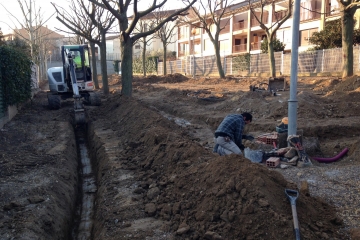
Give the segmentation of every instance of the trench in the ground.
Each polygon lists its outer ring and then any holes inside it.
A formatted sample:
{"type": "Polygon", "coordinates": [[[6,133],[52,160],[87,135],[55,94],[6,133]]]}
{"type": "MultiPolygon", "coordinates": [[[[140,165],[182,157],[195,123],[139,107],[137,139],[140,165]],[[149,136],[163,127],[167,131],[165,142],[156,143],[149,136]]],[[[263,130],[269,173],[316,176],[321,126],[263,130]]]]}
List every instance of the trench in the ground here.
{"type": "Polygon", "coordinates": [[[87,137],[87,129],[86,125],[82,126],[76,126],[74,130],[75,130],[75,134],[78,152],[79,170],[78,168],[79,180],[79,193],[77,197],[77,203],[76,210],[74,214],[74,223],[73,228],[71,231],[71,240],[87,240],[92,239],[93,218],[94,214],[94,203],[96,195],[97,190],[97,186],[96,182],[95,173],[91,164],[91,160],[89,155],[87,137]]]}

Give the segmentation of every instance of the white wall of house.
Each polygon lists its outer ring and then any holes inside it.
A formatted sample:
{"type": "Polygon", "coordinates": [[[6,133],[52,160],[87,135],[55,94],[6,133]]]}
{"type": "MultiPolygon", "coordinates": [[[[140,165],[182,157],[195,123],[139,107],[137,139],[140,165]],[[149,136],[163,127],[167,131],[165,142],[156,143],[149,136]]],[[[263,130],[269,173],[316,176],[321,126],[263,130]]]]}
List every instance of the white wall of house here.
{"type": "MultiPolygon", "coordinates": [[[[220,51],[220,55],[225,55],[242,54],[248,52],[252,54],[260,53],[260,47],[262,39],[266,36],[264,31],[258,26],[252,17],[249,10],[242,11],[229,16],[225,17],[223,22],[227,22],[226,18],[230,19],[226,30],[223,30],[219,37],[220,51]]],[[[314,46],[309,44],[308,40],[314,32],[318,32],[322,30],[325,19],[335,19],[339,17],[339,12],[330,12],[330,9],[337,9],[338,7],[336,0],[301,0],[299,35],[300,35],[299,48],[300,52],[314,46]],[[330,13],[326,15],[319,14],[323,11],[330,13]]],[[[184,58],[191,55],[200,56],[205,56],[214,55],[214,46],[205,32],[194,36],[191,35],[191,26],[186,24],[178,27],[179,34],[179,38],[176,44],[179,58],[184,58]]],[[[277,31],[276,36],[279,40],[285,44],[285,50],[291,50],[292,40],[292,26],[293,20],[291,16],[277,31]]],[[[287,1],[282,2],[276,2],[275,11],[279,14],[287,9],[287,1]]],[[[269,6],[264,14],[268,19],[266,25],[273,24],[273,18],[271,6],[269,6]]],[[[359,18],[360,12],[355,15],[359,18]]],[[[195,18],[193,24],[197,24],[195,18]]]]}
{"type": "MultiPolygon", "coordinates": [[[[147,37],[148,40],[152,37],[153,37],[148,43],[146,47],[146,51],[149,52],[159,52],[163,51],[163,44],[156,34],[154,34],[147,37]]],[[[167,51],[177,51],[176,44],[177,46],[177,28],[175,28],[174,31],[174,36],[168,41],[170,42],[167,46],[167,51]]],[[[139,56],[142,54],[143,44],[142,42],[138,42],[134,44],[133,49],[133,55],[135,56],[139,56]]],[[[175,23],[173,22],[169,22],[168,28],[169,28],[173,27],[175,23]]]]}
{"type": "MultiPolygon", "coordinates": [[[[106,40],[106,48],[107,60],[120,60],[121,58],[120,40],[119,37],[114,38],[112,37],[108,37],[110,38],[106,40]]],[[[100,60],[100,49],[98,46],[98,56],[100,60]]]]}

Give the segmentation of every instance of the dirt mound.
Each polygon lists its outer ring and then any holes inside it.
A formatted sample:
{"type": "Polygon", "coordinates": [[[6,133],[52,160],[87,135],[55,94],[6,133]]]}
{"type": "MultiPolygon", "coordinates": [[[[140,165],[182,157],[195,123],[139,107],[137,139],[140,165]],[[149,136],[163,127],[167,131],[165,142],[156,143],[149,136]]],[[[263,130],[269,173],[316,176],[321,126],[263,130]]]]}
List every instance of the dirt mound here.
{"type": "Polygon", "coordinates": [[[77,171],[78,166],[76,152],[76,144],[69,120],[69,112],[66,107],[58,111],[47,110],[46,93],[40,92],[32,101],[22,105],[21,111],[8,123],[0,131],[0,210],[0,239],[67,239],[72,225],[72,214],[75,210],[75,198],[78,190],[75,184],[78,180],[77,171]]]}
{"type": "Polygon", "coordinates": [[[176,73],[174,74],[170,74],[163,76],[151,75],[144,77],[133,76],[133,82],[135,83],[139,81],[140,81],[143,83],[177,83],[185,81],[189,80],[188,79],[188,78],[180,74],[176,73]]]}
{"type": "Polygon", "coordinates": [[[359,88],[360,86],[360,78],[357,76],[354,76],[346,78],[339,80],[334,80],[332,81],[338,84],[334,84],[334,90],[347,92],[349,91],[353,91],[359,88]]]}
{"type": "MultiPolygon", "coordinates": [[[[187,133],[186,129],[179,126],[163,117],[153,110],[143,106],[136,101],[114,95],[106,101],[109,105],[93,113],[99,119],[109,119],[107,125],[118,137],[122,160],[118,159],[108,166],[103,174],[116,174],[116,168],[131,169],[137,172],[137,178],[140,183],[134,192],[138,194],[136,201],[144,202],[144,210],[147,215],[169,222],[165,229],[175,234],[177,239],[205,239],[246,239],[275,239],[279,236],[289,239],[294,237],[290,204],[284,193],[285,188],[296,188],[296,186],[287,183],[280,174],[239,156],[219,157],[204,148],[187,133]]],[[[322,239],[326,238],[341,239],[337,232],[342,222],[336,217],[334,209],[320,200],[301,194],[298,200],[298,213],[303,239],[322,239]]],[[[108,231],[117,231],[116,226],[112,228],[108,225],[108,231]]],[[[113,214],[102,211],[102,216],[113,214]]],[[[110,195],[110,188],[103,187],[110,195]]],[[[101,178],[106,179],[106,175],[101,178]]]]}

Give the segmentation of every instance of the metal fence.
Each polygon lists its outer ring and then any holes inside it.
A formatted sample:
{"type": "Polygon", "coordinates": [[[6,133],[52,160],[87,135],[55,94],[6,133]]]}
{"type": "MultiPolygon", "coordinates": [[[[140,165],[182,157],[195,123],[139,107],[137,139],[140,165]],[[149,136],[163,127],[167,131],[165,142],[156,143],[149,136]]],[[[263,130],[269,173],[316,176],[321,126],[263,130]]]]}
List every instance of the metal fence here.
{"type": "MultiPolygon", "coordinates": [[[[322,50],[299,52],[298,61],[298,73],[334,73],[342,71],[342,49],[340,48],[322,50]]],[[[180,73],[186,75],[194,75],[201,76],[218,75],[218,71],[215,56],[196,57],[192,56],[189,56],[184,59],[180,59],[172,61],[167,61],[167,74],[180,73]]],[[[236,56],[227,56],[220,59],[226,75],[239,75],[244,76],[264,73],[265,74],[270,73],[270,67],[268,54],[254,54],[250,56],[250,61],[236,62],[236,56]]],[[[275,68],[277,73],[288,75],[290,74],[291,54],[289,53],[275,52],[275,68]]],[[[354,72],[360,72],[360,46],[354,46],[354,72]]],[[[111,59],[107,59],[107,70],[108,74],[114,74],[114,61],[111,59]]],[[[62,61],[47,61],[47,67],[62,66],[62,61]]],[[[162,75],[163,73],[163,62],[159,62],[158,67],[157,74],[162,75]]],[[[98,74],[101,74],[100,61],[97,61],[97,66],[98,74]]]]}
{"type": "MultiPolygon", "coordinates": [[[[334,49],[327,49],[323,50],[299,52],[298,61],[298,73],[327,73],[342,72],[342,48],[336,48],[334,49]]],[[[179,73],[187,75],[196,75],[201,76],[214,75],[218,75],[215,56],[197,57],[193,56],[189,56],[184,59],[167,62],[167,74],[179,73]]],[[[248,75],[255,74],[270,73],[270,67],[268,54],[254,54],[249,56],[251,61],[235,64],[234,59],[235,56],[227,56],[222,58],[221,61],[226,75],[248,75]]],[[[291,70],[291,53],[275,52],[275,68],[277,73],[289,75],[291,70]]],[[[360,72],[360,46],[354,46],[354,72],[360,72]]],[[[158,68],[158,74],[163,75],[163,63],[159,61],[158,68]]]]}

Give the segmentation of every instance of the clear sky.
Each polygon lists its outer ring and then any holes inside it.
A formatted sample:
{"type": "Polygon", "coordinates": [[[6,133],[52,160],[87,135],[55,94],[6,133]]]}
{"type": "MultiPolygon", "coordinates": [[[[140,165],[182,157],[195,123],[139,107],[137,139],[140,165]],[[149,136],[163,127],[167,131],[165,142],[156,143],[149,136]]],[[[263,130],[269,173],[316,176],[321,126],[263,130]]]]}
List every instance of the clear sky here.
{"type": "MultiPolygon", "coordinates": [[[[0,26],[4,34],[11,32],[14,27],[20,27],[19,23],[17,22],[16,18],[23,22],[24,18],[19,6],[18,0],[0,0],[0,26]],[[11,16],[12,13],[15,17],[11,16]]],[[[41,11],[44,20],[49,18],[56,11],[51,3],[54,2],[58,5],[65,8],[69,6],[70,0],[32,0],[36,5],[36,9],[40,9],[38,8],[41,7],[41,11]]],[[[66,29],[56,18],[55,14],[51,19],[44,24],[48,26],[49,29],[54,30],[56,26],[56,28],[60,28],[66,30],[66,29]]],[[[165,5],[166,9],[171,9],[180,8],[184,6],[181,0],[168,0],[165,5]]],[[[144,8],[148,6],[152,3],[152,0],[141,0],[139,4],[139,9],[144,8]]],[[[31,0],[22,0],[20,1],[29,3],[31,0]]],[[[157,0],[158,3],[163,0],[157,0]]]]}
{"type": "MultiPolygon", "coordinates": [[[[19,4],[17,0],[0,0],[0,26],[4,34],[12,31],[13,26],[20,27],[19,23],[17,22],[16,17],[19,21],[23,22],[24,17],[20,9],[19,4]],[[14,15],[15,17],[11,16],[14,15]]],[[[37,9],[41,8],[41,12],[44,20],[49,18],[55,12],[54,8],[51,4],[51,0],[35,0],[36,8],[37,9]]],[[[55,30],[55,26],[59,26],[59,22],[53,17],[44,25],[48,25],[49,29],[55,30]]],[[[52,2],[56,2],[59,5],[64,7],[68,5],[68,1],[66,0],[57,1],[52,0],[52,2]]],[[[30,0],[26,0],[27,3],[30,0]]]]}

